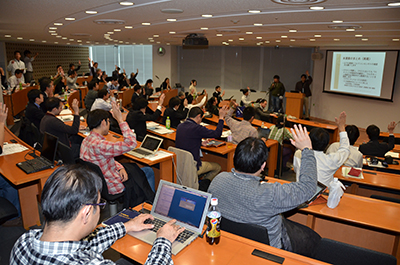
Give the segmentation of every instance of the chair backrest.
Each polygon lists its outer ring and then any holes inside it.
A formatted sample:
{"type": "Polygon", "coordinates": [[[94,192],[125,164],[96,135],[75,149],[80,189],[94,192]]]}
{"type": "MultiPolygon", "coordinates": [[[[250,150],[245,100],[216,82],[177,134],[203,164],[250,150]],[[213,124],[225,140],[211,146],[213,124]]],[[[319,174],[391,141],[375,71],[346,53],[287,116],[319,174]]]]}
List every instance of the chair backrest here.
{"type": "Polygon", "coordinates": [[[360,264],[365,265],[397,265],[397,259],[393,256],[388,254],[375,251],[363,248],[340,242],[325,238],[322,238],[316,252],[315,259],[329,263],[333,264],[346,265],[356,265],[360,264]]]}
{"type": "Polygon", "coordinates": [[[221,219],[220,228],[225,231],[232,233],[236,235],[244,237],[255,241],[269,245],[270,244],[269,239],[268,233],[266,228],[262,226],[254,224],[240,223],[232,221],[226,218],[222,217],[221,219]]]}
{"type": "Polygon", "coordinates": [[[388,201],[398,203],[400,203],[400,199],[389,197],[378,195],[372,195],[369,197],[376,199],[388,201]]]}
{"type": "Polygon", "coordinates": [[[199,187],[197,171],[196,162],[193,157],[193,156],[190,152],[174,147],[170,146],[167,150],[176,153],[176,161],[175,165],[177,177],[177,183],[191,188],[198,189],[199,187]]]}
{"type": "Polygon", "coordinates": [[[33,147],[36,142],[40,143],[40,145],[41,145],[43,141],[43,137],[39,130],[34,124],[30,122],[30,120],[23,116],[21,118],[21,124],[20,131],[18,137],[23,141],[33,147]]]}

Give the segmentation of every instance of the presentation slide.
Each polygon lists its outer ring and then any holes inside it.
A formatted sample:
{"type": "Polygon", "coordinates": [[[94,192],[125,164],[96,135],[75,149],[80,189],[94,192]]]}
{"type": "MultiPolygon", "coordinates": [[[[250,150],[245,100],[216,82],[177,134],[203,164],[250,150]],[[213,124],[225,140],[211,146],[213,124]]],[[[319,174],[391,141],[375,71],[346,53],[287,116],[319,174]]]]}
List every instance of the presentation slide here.
{"type": "Polygon", "coordinates": [[[393,87],[395,78],[395,72],[397,63],[398,51],[327,51],[326,62],[325,77],[324,92],[336,93],[357,96],[367,97],[386,100],[392,100],[393,87]]]}

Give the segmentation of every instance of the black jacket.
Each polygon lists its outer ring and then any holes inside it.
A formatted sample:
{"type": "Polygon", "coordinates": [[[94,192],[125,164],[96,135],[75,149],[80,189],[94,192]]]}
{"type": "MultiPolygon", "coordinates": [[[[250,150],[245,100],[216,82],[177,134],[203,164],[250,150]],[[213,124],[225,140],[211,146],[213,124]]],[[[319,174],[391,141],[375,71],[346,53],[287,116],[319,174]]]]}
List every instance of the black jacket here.
{"type": "Polygon", "coordinates": [[[33,103],[28,103],[28,104],[25,111],[25,116],[39,129],[40,127],[40,123],[45,114],[45,112],[39,106],[39,108],[33,103]]]}
{"type": "Polygon", "coordinates": [[[188,111],[188,109],[186,108],[182,111],[177,110],[176,112],[173,108],[168,108],[164,111],[163,118],[163,124],[165,125],[167,117],[171,118],[170,119],[170,123],[172,128],[177,128],[177,127],[180,123],[181,120],[186,119],[188,111]]]}
{"type": "Polygon", "coordinates": [[[394,148],[395,139],[393,135],[390,135],[388,139],[388,143],[379,142],[378,140],[372,140],[359,146],[359,151],[364,155],[374,156],[383,157],[386,153],[394,148]]]}
{"type": "Polygon", "coordinates": [[[311,76],[308,76],[308,79],[303,83],[300,81],[296,83],[296,85],[295,90],[300,92],[305,93],[306,98],[307,97],[310,97],[312,94],[310,88],[310,86],[313,80],[311,76]]]}
{"type": "Polygon", "coordinates": [[[144,114],[142,111],[138,110],[133,110],[131,108],[126,118],[126,121],[131,129],[134,129],[137,136],[137,140],[142,141],[147,133],[146,122],[147,121],[154,121],[158,119],[161,114],[161,111],[157,109],[153,114],[144,114]]]}
{"type": "Polygon", "coordinates": [[[258,108],[255,108],[255,119],[256,119],[266,122],[271,122],[271,117],[269,113],[270,112],[262,111],[264,110],[260,107],[256,107],[258,108]]]}

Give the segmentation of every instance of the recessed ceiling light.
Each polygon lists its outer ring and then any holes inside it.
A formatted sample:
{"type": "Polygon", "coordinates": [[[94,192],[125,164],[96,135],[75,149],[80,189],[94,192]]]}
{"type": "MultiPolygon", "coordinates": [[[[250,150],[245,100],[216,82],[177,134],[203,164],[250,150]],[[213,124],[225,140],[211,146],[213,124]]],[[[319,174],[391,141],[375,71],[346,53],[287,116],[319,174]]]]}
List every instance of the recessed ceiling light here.
{"type": "Polygon", "coordinates": [[[63,40],[66,40],[68,38],[66,37],[62,37],[63,40]]]}
{"type": "Polygon", "coordinates": [[[56,27],[49,27],[49,30],[56,30],[58,28],[56,27]]]}
{"type": "Polygon", "coordinates": [[[400,6],[400,2],[392,2],[394,3],[389,3],[388,6],[400,6]]]}
{"type": "Polygon", "coordinates": [[[227,41],[232,42],[233,42],[233,39],[230,39],[227,41]]]}
{"type": "Polygon", "coordinates": [[[150,42],[154,42],[154,40],[149,40],[150,42]]]}
{"type": "Polygon", "coordinates": [[[311,6],[310,9],[313,10],[322,10],[325,8],[321,6],[311,6]]]}
{"type": "Polygon", "coordinates": [[[74,39],[69,39],[69,41],[74,41],[74,39]]]}
{"type": "Polygon", "coordinates": [[[65,18],[65,20],[70,21],[74,21],[76,19],[71,17],[68,18],[69,17],[65,18]]]}
{"type": "Polygon", "coordinates": [[[254,23],[254,26],[263,26],[263,24],[261,23],[254,23]]]}
{"type": "Polygon", "coordinates": [[[297,31],[296,29],[292,29],[290,30],[289,31],[289,32],[294,33],[298,32],[297,31]]]}
{"type": "Polygon", "coordinates": [[[392,41],[396,41],[396,42],[400,41],[400,39],[392,39],[392,41]]]}
{"type": "MultiPolygon", "coordinates": [[[[61,38],[63,36],[57,35],[56,38],[61,38]]],[[[66,37],[65,39],[67,39],[66,37]]]]}
{"type": "Polygon", "coordinates": [[[24,38],[20,37],[17,37],[18,40],[22,40],[24,38]]]}
{"type": "Polygon", "coordinates": [[[85,11],[86,14],[97,14],[97,11],[93,11],[87,10],[89,11],[85,11]]]}
{"type": "Polygon", "coordinates": [[[176,32],[172,31],[170,31],[169,34],[176,34],[176,32]]]}
{"type": "Polygon", "coordinates": [[[112,31],[106,33],[110,34],[114,34],[114,32],[110,32],[112,31]]]}
{"type": "Polygon", "coordinates": [[[170,18],[166,20],[170,22],[175,22],[177,20],[174,18],[170,18]]]}
{"type": "Polygon", "coordinates": [[[29,39],[29,41],[35,41],[35,39],[29,39]]]}
{"type": "Polygon", "coordinates": [[[90,43],[90,41],[86,41],[86,43],[90,43]]]}
{"type": "Polygon", "coordinates": [[[282,40],[277,40],[274,42],[280,43],[281,41],[282,40]]]}
{"type": "Polygon", "coordinates": [[[253,32],[246,32],[246,34],[253,34],[253,32]]]}
{"type": "Polygon", "coordinates": [[[249,13],[259,13],[262,11],[258,10],[248,10],[249,13]]]}
{"type": "Polygon", "coordinates": [[[267,44],[271,42],[269,41],[265,41],[266,44],[267,42],[267,44]]]}
{"type": "Polygon", "coordinates": [[[58,42],[54,42],[54,44],[58,44],[58,42]]]}
{"type": "Polygon", "coordinates": [[[123,43],[123,41],[119,41],[119,43],[123,43]]]}
{"type": "Polygon", "coordinates": [[[160,44],[160,41],[155,42],[158,44],[160,44]]]}
{"type": "Polygon", "coordinates": [[[360,39],[363,41],[368,41],[368,38],[362,38],[364,39],[360,39]]]}
{"type": "Polygon", "coordinates": [[[154,38],[152,37],[147,38],[150,40],[151,40],[154,38]]]}
{"type": "Polygon", "coordinates": [[[126,29],[132,29],[134,27],[132,26],[125,26],[126,29]]]}
{"type": "Polygon", "coordinates": [[[257,45],[261,45],[263,43],[257,43],[257,45]]]}
{"type": "Polygon", "coordinates": [[[10,37],[12,36],[10,35],[5,35],[5,37],[9,38],[10,37]]]}
{"type": "Polygon", "coordinates": [[[77,40],[77,42],[82,42],[82,40],[77,40]]]}
{"type": "Polygon", "coordinates": [[[51,35],[55,36],[59,34],[56,33],[51,33],[51,35]]]}
{"type": "Polygon", "coordinates": [[[118,40],[113,40],[114,42],[118,42],[118,40]]]}
{"type": "Polygon", "coordinates": [[[216,34],[216,36],[220,37],[224,35],[222,34],[216,34]]]}
{"type": "Polygon", "coordinates": [[[154,37],[155,38],[159,37],[160,36],[156,34],[152,36],[154,37]]]}
{"type": "Polygon", "coordinates": [[[343,23],[343,21],[341,20],[334,20],[331,22],[336,23],[343,23]]]}
{"type": "Polygon", "coordinates": [[[54,30],[49,30],[49,33],[56,33],[56,31],[54,30]]]}
{"type": "Polygon", "coordinates": [[[41,42],[45,43],[48,41],[44,40],[41,42]]]}
{"type": "Polygon", "coordinates": [[[355,37],[363,37],[363,35],[361,34],[356,34],[355,37]]]}
{"type": "Polygon", "coordinates": [[[208,28],[206,27],[202,27],[199,29],[204,30],[208,30],[208,28]]]}
{"type": "Polygon", "coordinates": [[[167,43],[165,44],[169,46],[170,44],[171,43],[167,43]]]}
{"type": "Polygon", "coordinates": [[[129,42],[125,42],[125,44],[129,44],[129,42]]]}
{"type": "Polygon", "coordinates": [[[122,30],[120,29],[114,29],[115,32],[120,32],[122,30]]]}
{"type": "Polygon", "coordinates": [[[256,37],[256,39],[263,39],[261,38],[263,37],[260,36],[256,37]]]}
{"type": "Polygon", "coordinates": [[[297,40],[293,39],[290,39],[291,42],[295,42],[297,40]]]}
{"type": "Polygon", "coordinates": [[[310,39],[310,41],[316,41],[316,39],[310,39]]]}
{"type": "Polygon", "coordinates": [[[242,38],[239,38],[239,41],[244,41],[246,39],[242,38]]]}
{"type": "Polygon", "coordinates": [[[282,38],[287,38],[289,37],[284,35],[282,36],[280,37],[282,38]]]}
{"type": "Polygon", "coordinates": [[[135,4],[133,2],[129,2],[123,1],[125,2],[121,2],[118,4],[125,6],[131,6],[135,4]]]}
{"type": "Polygon", "coordinates": [[[62,26],[64,24],[62,23],[57,22],[53,24],[56,26],[62,26]]]}
{"type": "Polygon", "coordinates": [[[142,25],[149,26],[147,25],[151,25],[151,23],[147,22],[143,22],[142,25]]]}
{"type": "Polygon", "coordinates": [[[334,41],[340,41],[340,39],[334,39],[334,41]]]}
{"type": "Polygon", "coordinates": [[[318,38],[322,36],[323,35],[317,34],[315,34],[314,37],[318,38]]]}
{"type": "Polygon", "coordinates": [[[209,14],[206,14],[202,15],[202,17],[206,17],[207,18],[213,17],[213,15],[209,14]]]}
{"type": "Polygon", "coordinates": [[[356,30],[352,28],[349,28],[345,30],[351,32],[354,31],[356,30]]]}

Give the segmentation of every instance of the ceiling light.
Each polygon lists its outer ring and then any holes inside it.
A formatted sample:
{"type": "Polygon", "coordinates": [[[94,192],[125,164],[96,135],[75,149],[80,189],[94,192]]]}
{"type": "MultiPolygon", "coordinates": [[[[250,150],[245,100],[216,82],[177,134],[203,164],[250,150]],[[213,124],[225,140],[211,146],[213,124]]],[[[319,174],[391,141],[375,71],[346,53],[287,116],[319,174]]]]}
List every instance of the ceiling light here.
{"type": "Polygon", "coordinates": [[[232,42],[233,42],[233,39],[230,39],[227,41],[232,42]]]}
{"type": "Polygon", "coordinates": [[[35,39],[29,39],[29,41],[35,41],[35,39]]]}
{"type": "Polygon", "coordinates": [[[129,44],[129,42],[125,42],[125,44],[129,44]]]}
{"type": "Polygon", "coordinates": [[[20,37],[17,37],[18,40],[22,40],[24,38],[20,37]]]}
{"type": "Polygon", "coordinates": [[[154,42],[154,40],[149,40],[150,42],[154,42]]]}
{"type": "Polygon", "coordinates": [[[74,41],[74,39],[69,39],[69,41],[74,41]]]}
{"type": "Polygon", "coordinates": [[[123,43],[123,41],[119,41],[119,43],[123,43]]]}
{"type": "Polygon", "coordinates": [[[118,42],[118,40],[113,40],[114,42],[118,42]]]}
{"type": "Polygon", "coordinates": [[[343,21],[341,20],[334,20],[331,22],[336,23],[343,23],[343,21]]]}
{"type": "Polygon", "coordinates": [[[316,41],[316,39],[310,39],[310,41],[316,41]]]}
{"type": "Polygon", "coordinates": [[[64,24],[62,23],[57,23],[59,22],[53,24],[56,26],[62,26],[64,24]]]}
{"type": "Polygon", "coordinates": [[[49,33],[56,33],[56,31],[54,30],[49,30],[49,33]]]}
{"type": "Polygon", "coordinates": [[[114,34],[114,32],[110,32],[112,31],[106,33],[110,34],[114,34]]]}
{"type": "Polygon", "coordinates": [[[334,39],[334,41],[340,41],[340,39],[334,39]]]}
{"type": "Polygon", "coordinates": [[[345,30],[351,32],[349,31],[354,31],[356,30],[352,28],[348,28],[345,30]]]}
{"type": "Polygon", "coordinates": [[[55,36],[59,34],[56,33],[51,33],[51,35],[55,36]]]}
{"type": "Polygon", "coordinates": [[[86,41],[86,43],[90,43],[90,41],[86,41]]]}
{"type": "Polygon", "coordinates": [[[87,10],[89,11],[85,11],[86,14],[97,14],[97,11],[93,11],[87,10]]]}
{"type": "Polygon", "coordinates": [[[132,2],[127,2],[123,1],[125,2],[121,2],[118,4],[125,6],[131,6],[135,4],[132,2]]]}
{"type": "Polygon", "coordinates": [[[203,30],[208,30],[208,28],[206,27],[203,27],[199,29],[203,30]]]}
{"type": "Polygon", "coordinates": [[[147,26],[152,24],[148,22],[143,22],[142,25],[147,26]]]}
{"type": "Polygon", "coordinates": [[[160,41],[155,42],[158,44],[160,44],[160,41]]]}
{"type": "Polygon", "coordinates": [[[114,29],[115,32],[120,32],[122,30],[120,29],[114,29]]]}
{"type": "Polygon", "coordinates": [[[126,29],[132,29],[134,27],[132,26],[125,26],[126,29]]]}
{"type": "Polygon", "coordinates": [[[58,44],[58,42],[54,42],[54,44],[58,44]]]}
{"type": "Polygon", "coordinates": [[[246,39],[242,38],[239,38],[239,41],[244,41],[246,39]]]}
{"type": "Polygon", "coordinates": [[[392,41],[394,41],[398,42],[400,39],[392,39],[392,41]]]}
{"type": "Polygon", "coordinates": [[[287,38],[289,37],[284,35],[282,36],[280,37],[282,38],[287,38]]]}
{"type": "Polygon", "coordinates": [[[74,18],[70,17],[72,18],[65,18],[65,20],[70,21],[74,21],[76,19],[74,18]]]}
{"type": "Polygon", "coordinates": [[[262,11],[258,10],[248,10],[249,13],[259,13],[262,11]]]}
{"type": "Polygon", "coordinates": [[[12,36],[10,35],[5,35],[5,37],[9,38],[10,37],[12,36]]]}
{"type": "Polygon", "coordinates": [[[317,34],[313,36],[317,38],[321,37],[321,35],[317,34]]]}
{"type": "Polygon", "coordinates": [[[151,40],[154,38],[150,37],[147,39],[151,40]]]}
{"type": "Polygon", "coordinates": [[[253,32],[246,32],[246,34],[253,34],[253,32]]]}
{"type": "MultiPolygon", "coordinates": [[[[57,35],[56,38],[61,38],[63,36],[57,35]]],[[[65,39],[67,39],[66,37],[65,39]]],[[[64,39],[64,38],[63,37],[63,39],[64,39]]]]}
{"type": "Polygon", "coordinates": [[[364,39],[360,39],[363,41],[368,41],[368,38],[362,38],[364,39]]]}
{"type": "Polygon", "coordinates": [[[63,40],[66,40],[68,38],[66,37],[62,37],[63,40]]]}
{"type": "Polygon", "coordinates": [[[290,30],[289,31],[289,32],[294,33],[298,32],[296,31],[298,30],[292,29],[290,30]]]}
{"type": "Polygon", "coordinates": [[[77,40],[77,42],[82,42],[82,40],[77,40]]]}
{"type": "Polygon", "coordinates": [[[207,18],[213,17],[213,15],[209,14],[205,14],[201,16],[207,18]]]}
{"type": "Polygon", "coordinates": [[[160,36],[156,34],[152,36],[154,37],[155,38],[159,37],[160,36]]]}
{"type": "Polygon", "coordinates": [[[254,23],[254,26],[263,26],[263,24],[261,23],[254,23]]]}
{"type": "Polygon", "coordinates": [[[56,30],[58,28],[56,27],[49,27],[49,30],[56,30]]]}
{"type": "Polygon", "coordinates": [[[169,34],[176,34],[176,32],[172,31],[170,31],[169,34]]]}
{"type": "Polygon", "coordinates": [[[363,35],[362,34],[359,34],[355,35],[355,37],[363,37],[363,35]]]}
{"type": "Polygon", "coordinates": [[[389,3],[388,6],[400,6],[400,2],[392,2],[394,3],[389,3]]]}
{"type": "Polygon", "coordinates": [[[166,20],[170,22],[175,22],[177,20],[174,18],[170,18],[166,20]]]}
{"type": "Polygon", "coordinates": [[[70,45],[70,43],[65,43],[68,45],[70,45]]]}
{"type": "Polygon", "coordinates": [[[263,37],[260,36],[256,37],[256,39],[263,39],[261,38],[263,37]]]}
{"type": "Polygon", "coordinates": [[[224,35],[222,34],[216,34],[216,36],[220,37],[224,35]]]}
{"type": "Polygon", "coordinates": [[[281,40],[277,40],[274,42],[278,42],[277,43],[281,42],[281,40]]]}
{"type": "Polygon", "coordinates": [[[167,43],[165,44],[169,46],[170,44],[171,43],[167,43]]]}
{"type": "Polygon", "coordinates": [[[322,10],[325,8],[321,6],[311,6],[310,9],[313,10],[322,10]]]}
{"type": "Polygon", "coordinates": [[[291,42],[295,42],[295,39],[290,39],[291,42]]]}
{"type": "Polygon", "coordinates": [[[267,42],[267,44],[271,42],[269,41],[265,41],[266,44],[267,42]]]}
{"type": "Polygon", "coordinates": [[[257,43],[257,45],[261,45],[263,43],[257,43]]]}
{"type": "Polygon", "coordinates": [[[48,41],[44,40],[41,42],[45,43],[48,41]]]}

